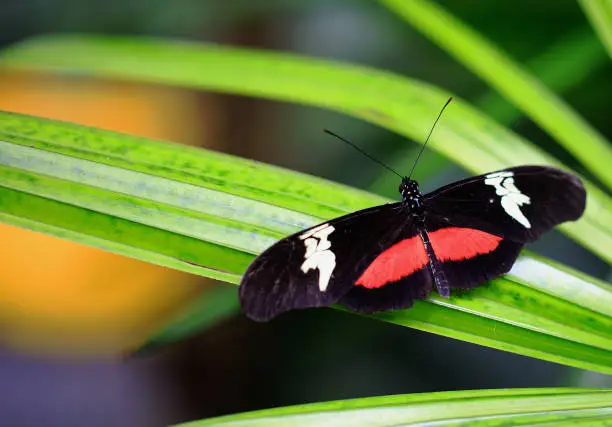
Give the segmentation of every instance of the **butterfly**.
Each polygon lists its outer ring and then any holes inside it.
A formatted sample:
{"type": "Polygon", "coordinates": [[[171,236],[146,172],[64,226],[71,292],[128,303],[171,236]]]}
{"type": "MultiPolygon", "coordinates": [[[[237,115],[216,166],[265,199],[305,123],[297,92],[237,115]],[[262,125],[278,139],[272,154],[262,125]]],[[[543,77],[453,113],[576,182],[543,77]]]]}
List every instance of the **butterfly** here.
{"type": "Polygon", "coordinates": [[[399,188],[402,201],[369,208],[326,221],[280,240],[264,251],[249,265],[239,284],[239,299],[243,313],[252,320],[265,322],[289,310],[328,306],[338,304],[356,312],[367,313],[409,308],[416,299],[425,299],[435,287],[441,297],[449,298],[452,289],[473,288],[509,271],[525,243],[532,242],[560,223],[577,220],[583,213],[586,205],[586,193],[582,182],[577,176],[557,168],[548,166],[526,165],[499,170],[451,183],[427,194],[422,194],[416,181],[403,176],[399,188]]]}

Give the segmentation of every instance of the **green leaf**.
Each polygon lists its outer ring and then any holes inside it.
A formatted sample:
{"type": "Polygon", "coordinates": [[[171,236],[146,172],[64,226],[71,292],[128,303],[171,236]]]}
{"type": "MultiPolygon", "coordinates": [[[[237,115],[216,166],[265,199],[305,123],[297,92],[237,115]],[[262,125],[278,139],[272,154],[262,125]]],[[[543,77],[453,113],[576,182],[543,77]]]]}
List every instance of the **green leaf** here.
{"type": "MultiPolygon", "coordinates": [[[[0,112],[0,220],[155,263],[237,284],[253,256],[283,236],[344,213],[389,201],[384,198],[321,179],[224,154],[110,132],[72,124],[0,112]]],[[[470,292],[456,293],[448,301],[433,296],[408,310],[388,312],[374,318],[504,350],[604,373],[612,373],[612,293],[610,286],[585,275],[531,255],[523,255],[510,273],[470,292]]]]}
{"type": "Polygon", "coordinates": [[[609,305],[612,301],[612,286],[592,279],[582,281],[579,273],[533,255],[521,255],[508,275],[490,281],[488,285],[464,292],[455,292],[448,301],[432,293],[426,302],[418,302],[412,309],[381,313],[371,317],[429,332],[450,336],[474,343],[569,365],[576,366],[577,358],[582,368],[612,374],[611,343],[612,332],[602,332],[612,326],[612,310],[609,305]],[[453,311],[444,310],[453,307],[453,311]]]}
{"type": "Polygon", "coordinates": [[[612,58],[612,0],[580,0],[578,1],[598,35],[609,56],[612,58]]]}
{"type": "Polygon", "coordinates": [[[533,76],[512,60],[497,47],[461,22],[438,5],[426,0],[412,0],[408,2],[401,0],[379,0],[384,4],[406,20],[416,29],[424,34],[512,102],[552,136],[610,188],[612,188],[612,170],[609,166],[609,160],[612,156],[612,149],[610,143],[576,113],[560,98],[546,88],[533,76]]]}
{"type": "Polygon", "coordinates": [[[589,426],[608,425],[612,420],[612,390],[568,388],[484,390],[425,393],[366,398],[283,407],[231,415],[180,424],[181,427],[229,426],[236,427],[282,427],[286,426],[297,427],[323,426],[344,427],[362,426],[381,427],[420,425],[466,426],[536,425],[559,426],[568,422],[575,423],[586,422],[589,426]]]}
{"type": "MultiPolygon", "coordinates": [[[[114,37],[57,36],[38,38],[19,44],[8,50],[0,57],[0,66],[118,78],[124,78],[249,95],[302,103],[333,109],[367,120],[422,142],[427,130],[422,123],[431,123],[449,95],[427,84],[378,70],[290,55],[193,43],[114,37]]],[[[521,164],[548,164],[563,167],[560,163],[539,149],[491,120],[462,101],[456,100],[449,108],[428,145],[476,174],[521,164]]],[[[584,178],[588,194],[587,209],[580,222],[561,224],[559,229],[604,259],[612,262],[612,229],[608,226],[612,221],[612,199],[584,178]]],[[[235,178],[267,201],[280,197],[276,188],[271,198],[258,189],[258,182],[248,186],[249,174],[244,172],[235,178]]],[[[324,197],[333,205],[336,194],[330,195],[324,192],[314,200],[324,197]]],[[[364,195],[360,205],[367,200],[371,204],[382,199],[364,195]]],[[[343,206],[341,198],[336,205],[350,211],[357,209],[357,205],[343,206]]],[[[323,207],[322,211],[306,208],[310,214],[334,211],[323,207]]],[[[236,193],[228,184],[221,189],[236,195],[249,193],[236,193]]],[[[302,194],[283,195],[287,202],[302,194]]],[[[607,165],[606,156],[598,156],[599,161],[607,165]]],[[[147,160],[150,162],[163,161],[160,157],[147,160]]],[[[297,205],[292,202],[283,206],[292,208],[297,205]]]]}
{"type": "MultiPolygon", "coordinates": [[[[607,63],[608,58],[597,40],[593,38],[591,33],[580,30],[569,34],[548,48],[527,64],[531,73],[537,75],[546,86],[558,93],[568,92],[581,83],[607,63]],[[565,58],[560,63],[557,58],[565,58]]],[[[480,111],[485,111],[500,124],[508,126],[521,117],[521,112],[507,102],[495,92],[490,92],[474,102],[480,111]]],[[[420,159],[418,167],[419,181],[426,181],[449,163],[447,159],[434,152],[420,159]]],[[[394,195],[397,182],[395,175],[385,174],[380,175],[367,189],[381,195],[394,195]]],[[[400,156],[396,154],[386,160],[394,170],[410,170],[418,152],[411,149],[405,149],[400,156]]]]}
{"type": "MultiPolygon", "coordinates": [[[[597,40],[593,39],[592,34],[582,30],[568,35],[548,49],[528,64],[530,70],[538,76],[547,86],[556,91],[568,91],[585,80],[590,75],[598,70],[608,59],[597,40]],[[553,59],[561,57],[566,58],[561,65],[553,59]]],[[[222,288],[213,294],[213,302],[209,302],[207,294],[190,305],[179,318],[170,320],[167,326],[147,340],[145,344],[136,351],[134,355],[147,354],[173,342],[178,341],[208,328],[220,315],[222,319],[240,310],[233,289],[222,288]],[[220,308],[228,310],[222,314],[218,312],[220,308]],[[227,299],[220,298],[223,293],[227,299]],[[209,309],[214,314],[208,315],[209,309]]],[[[508,125],[522,114],[492,91],[475,104],[483,111],[487,111],[499,124],[508,125]]],[[[435,152],[429,152],[425,157],[421,158],[418,167],[419,182],[425,182],[450,163],[446,158],[435,152]]],[[[394,174],[384,173],[368,186],[368,190],[384,196],[394,197],[397,191],[397,178],[394,174]]],[[[395,154],[386,160],[396,171],[410,170],[418,151],[407,146],[400,154],[395,154]]]]}
{"type": "MultiPolygon", "coordinates": [[[[569,92],[577,88],[590,77],[600,71],[602,67],[607,66],[609,59],[598,40],[594,39],[591,32],[581,28],[564,36],[541,53],[527,63],[528,71],[539,79],[545,86],[559,95],[569,92]],[[562,62],[558,58],[563,58],[562,62]]],[[[501,124],[508,126],[521,117],[521,112],[507,102],[494,91],[475,102],[478,107],[489,114],[501,124]]]]}
{"type": "Polygon", "coordinates": [[[192,302],[174,318],[168,320],[167,324],[141,345],[130,356],[140,356],[153,353],[169,344],[186,338],[201,332],[208,327],[212,327],[236,314],[240,309],[236,287],[221,285],[203,293],[199,298],[192,302]]]}

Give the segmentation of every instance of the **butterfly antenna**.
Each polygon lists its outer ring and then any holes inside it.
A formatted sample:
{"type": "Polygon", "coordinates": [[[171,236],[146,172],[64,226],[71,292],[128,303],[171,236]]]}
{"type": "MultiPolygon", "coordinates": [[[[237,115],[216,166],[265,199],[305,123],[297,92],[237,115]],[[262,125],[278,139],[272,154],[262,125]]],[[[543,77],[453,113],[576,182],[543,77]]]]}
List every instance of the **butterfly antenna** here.
{"type": "Polygon", "coordinates": [[[333,136],[338,139],[348,144],[361,153],[373,161],[377,163],[390,171],[399,177],[403,179],[402,175],[401,175],[391,168],[375,158],[370,155],[354,144],[342,137],[326,129],[322,130],[328,134],[333,136]]]}
{"type": "Polygon", "coordinates": [[[419,152],[408,177],[410,179],[419,160],[427,144],[432,133],[442,114],[445,109],[452,100],[454,98],[450,97],[440,111],[430,130],[428,135],[422,147],[419,152]]]}

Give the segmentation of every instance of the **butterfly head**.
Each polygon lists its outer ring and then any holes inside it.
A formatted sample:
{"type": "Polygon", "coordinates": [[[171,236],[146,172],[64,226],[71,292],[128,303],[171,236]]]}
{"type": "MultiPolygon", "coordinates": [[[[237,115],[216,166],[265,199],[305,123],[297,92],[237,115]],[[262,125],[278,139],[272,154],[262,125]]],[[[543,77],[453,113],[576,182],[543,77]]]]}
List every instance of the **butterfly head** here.
{"type": "Polygon", "coordinates": [[[423,209],[422,193],[420,192],[419,187],[417,182],[407,177],[404,177],[399,187],[399,192],[401,193],[403,202],[410,210],[412,212],[416,214],[421,214],[423,209]]]}

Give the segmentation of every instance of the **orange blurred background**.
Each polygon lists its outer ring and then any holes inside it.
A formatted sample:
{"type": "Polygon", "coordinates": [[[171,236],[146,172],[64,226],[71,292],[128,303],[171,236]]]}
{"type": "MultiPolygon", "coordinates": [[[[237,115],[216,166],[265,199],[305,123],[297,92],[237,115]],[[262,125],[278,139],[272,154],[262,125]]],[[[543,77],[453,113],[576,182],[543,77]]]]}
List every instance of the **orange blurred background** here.
{"type": "MultiPolygon", "coordinates": [[[[0,247],[0,328],[0,342],[16,350],[49,355],[79,357],[113,357],[143,340],[189,300],[204,291],[207,281],[198,277],[54,237],[0,223],[0,234],[3,243],[0,247]]],[[[0,109],[10,111],[61,120],[147,137],[196,144],[209,138],[214,121],[208,121],[205,126],[193,126],[207,116],[206,106],[191,92],[167,88],[127,83],[55,78],[47,76],[1,73],[0,78],[0,109]]]]}

